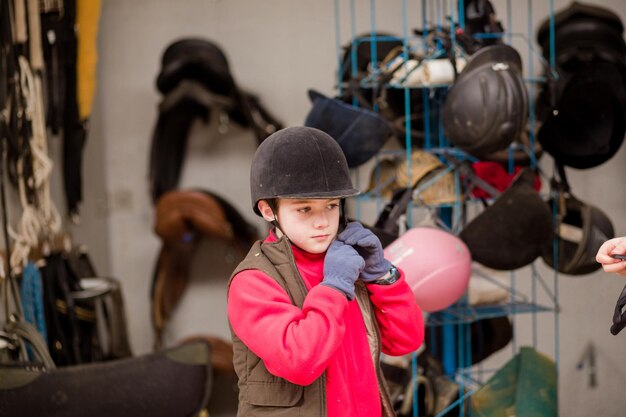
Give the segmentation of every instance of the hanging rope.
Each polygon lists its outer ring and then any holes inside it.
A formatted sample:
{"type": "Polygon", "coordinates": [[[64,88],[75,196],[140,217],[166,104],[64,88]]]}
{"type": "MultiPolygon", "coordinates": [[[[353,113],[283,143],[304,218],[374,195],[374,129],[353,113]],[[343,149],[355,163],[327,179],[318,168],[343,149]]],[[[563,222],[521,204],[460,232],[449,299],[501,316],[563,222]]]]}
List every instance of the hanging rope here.
{"type": "Polygon", "coordinates": [[[58,233],[61,229],[61,217],[50,196],[50,177],[52,173],[53,163],[48,154],[48,150],[43,103],[43,96],[40,77],[32,73],[29,63],[24,56],[18,58],[21,74],[20,78],[25,104],[26,102],[24,118],[32,124],[32,136],[29,142],[31,153],[33,174],[32,178],[37,196],[38,207],[29,204],[26,194],[25,182],[22,158],[18,162],[18,186],[23,213],[18,228],[19,232],[9,229],[11,236],[16,242],[14,250],[11,256],[11,268],[24,267],[31,249],[38,244],[39,238],[43,231],[48,238],[58,233]]]}
{"type": "Polygon", "coordinates": [[[9,234],[15,241],[14,247],[10,257],[10,265],[12,270],[14,270],[25,267],[28,261],[28,256],[32,248],[37,247],[39,240],[39,235],[42,228],[39,220],[37,211],[34,206],[29,203],[26,197],[23,170],[23,160],[21,157],[17,164],[18,172],[18,188],[20,203],[22,207],[22,215],[18,223],[18,231],[15,231],[11,225],[8,229],[9,234]]]}
{"type": "Polygon", "coordinates": [[[32,69],[34,90],[33,102],[31,151],[33,159],[33,176],[37,193],[39,217],[45,235],[52,236],[60,232],[62,224],[61,216],[50,196],[50,179],[53,167],[53,163],[48,154],[47,132],[45,120],[44,97],[42,83],[42,72],[44,68],[44,63],[41,36],[41,9],[53,6],[55,2],[41,2],[37,0],[28,0],[28,21],[30,33],[29,39],[30,43],[30,65],[32,69]]]}
{"type": "Polygon", "coordinates": [[[42,119],[42,106],[41,83],[39,77],[35,77],[32,72],[29,63],[23,55],[18,58],[21,72],[20,78],[24,99],[26,104],[25,113],[25,118],[32,124],[32,136],[29,143],[33,156],[33,178],[35,183],[35,187],[39,188],[51,175],[53,163],[47,154],[47,144],[45,127],[45,123],[42,119]]]}

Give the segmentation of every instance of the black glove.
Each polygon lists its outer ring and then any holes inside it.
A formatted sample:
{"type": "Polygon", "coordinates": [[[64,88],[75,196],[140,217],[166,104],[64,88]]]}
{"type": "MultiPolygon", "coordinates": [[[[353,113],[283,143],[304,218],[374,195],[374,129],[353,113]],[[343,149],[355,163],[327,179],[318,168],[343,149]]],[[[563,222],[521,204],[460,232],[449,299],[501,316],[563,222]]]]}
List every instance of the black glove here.
{"type": "Polygon", "coordinates": [[[389,271],[392,266],[391,262],[385,259],[382,244],[376,235],[368,229],[364,228],[359,222],[352,222],[338,235],[337,239],[343,242],[347,245],[353,246],[365,261],[365,266],[361,274],[362,281],[371,282],[383,277],[389,271]]]}
{"type": "Polygon", "coordinates": [[[626,304],[626,285],[622,291],[617,301],[614,313],[613,320],[613,324],[610,329],[611,334],[616,335],[626,326],[626,311],[622,313],[622,310],[626,304]]]}
{"type": "Polygon", "coordinates": [[[347,245],[342,242],[336,240],[332,242],[327,251],[324,262],[324,278],[321,284],[334,288],[344,293],[349,300],[353,300],[355,296],[354,291],[354,284],[365,265],[365,261],[363,259],[352,246],[347,245]]]}

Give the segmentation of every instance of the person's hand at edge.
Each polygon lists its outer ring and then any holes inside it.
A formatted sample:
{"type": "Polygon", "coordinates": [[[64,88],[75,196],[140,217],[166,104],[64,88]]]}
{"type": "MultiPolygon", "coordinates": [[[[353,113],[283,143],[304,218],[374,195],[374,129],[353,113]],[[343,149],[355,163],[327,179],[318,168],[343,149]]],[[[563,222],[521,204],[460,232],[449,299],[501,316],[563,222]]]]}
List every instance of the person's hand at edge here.
{"type": "Polygon", "coordinates": [[[602,244],[596,255],[596,261],[601,264],[604,271],[609,273],[613,273],[620,276],[626,276],[626,261],[613,258],[609,255],[618,254],[626,254],[626,236],[608,240],[602,244]]]}

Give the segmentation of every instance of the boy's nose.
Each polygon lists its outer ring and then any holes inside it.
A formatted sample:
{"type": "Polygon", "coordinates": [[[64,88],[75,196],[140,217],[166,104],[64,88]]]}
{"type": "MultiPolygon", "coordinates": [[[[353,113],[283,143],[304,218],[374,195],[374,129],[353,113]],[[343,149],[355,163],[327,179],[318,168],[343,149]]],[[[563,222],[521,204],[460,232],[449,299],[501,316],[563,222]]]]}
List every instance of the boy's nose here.
{"type": "Polygon", "coordinates": [[[322,228],[327,227],[329,223],[328,216],[326,213],[321,213],[315,217],[314,223],[314,227],[318,228],[322,228]]]}

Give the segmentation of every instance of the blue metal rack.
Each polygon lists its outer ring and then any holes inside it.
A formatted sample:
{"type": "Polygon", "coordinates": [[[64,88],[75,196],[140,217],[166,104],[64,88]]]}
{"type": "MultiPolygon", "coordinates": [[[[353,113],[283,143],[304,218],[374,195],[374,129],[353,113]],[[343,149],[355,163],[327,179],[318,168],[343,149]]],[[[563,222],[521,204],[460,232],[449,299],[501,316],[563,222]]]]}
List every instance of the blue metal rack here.
{"type": "MultiPolygon", "coordinates": [[[[458,406],[460,417],[466,415],[465,403],[482,383],[484,376],[495,371],[474,368],[471,363],[470,323],[485,318],[508,316],[515,322],[515,316],[530,313],[532,322],[532,346],[536,347],[538,342],[537,327],[537,314],[552,312],[554,331],[554,357],[558,372],[559,345],[558,340],[559,320],[557,268],[558,258],[555,238],[554,271],[551,283],[541,277],[535,265],[531,265],[531,289],[529,295],[522,295],[517,291],[516,273],[511,271],[508,289],[510,295],[508,303],[485,306],[471,306],[465,298],[445,310],[429,315],[426,323],[429,328],[441,326],[443,330],[443,365],[448,376],[459,384],[459,395],[456,401],[438,414],[442,416],[452,409],[458,406]],[[538,302],[540,290],[546,303],[538,302]]],[[[451,41],[455,43],[455,27],[465,28],[464,0],[420,0],[422,36],[409,36],[408,0],[401,0],[403,57],[405,62],[409,56],[409,51],[422,49],[422,56],[428,48],[426,41],[428,27],[441,29],[444,25],[450,27],[451,41]]],[[[533,152],[535,141],[535,110],[534,105],[535,85],[547,82],[546,77],[535,77],[533,57],[537,57],[553,78],[558,78],[555,69],[554,21],[554,0],[549,1],[550,41],[549,63],[535,49],[532,42],[533,24],[533,0],[526,0],[528,21],[525,33],[504,32],[501,36],[509,44],[514,38],[526,42],[528,55],[525,79],[529,96],[529,145],[526,149],[532,167],[536,167],[537,161],[533,152]]],[[[444,134],[441,119],[434,120],[436,124],[432,125],[431,112],[437,107],[442,108],[449,85],[433,84],[418,87],[422,92],[422,99],[424,127],[424,149],[441,156],[446,152],[451,153],[457,158],[474,159],[469,155],[452,147],[444,134]]],[[[356,39],[356,0],[347,0],[349,4],[349,20],[352,45],[351,74],[354,79],[357,75],[357,42],[370,42],[372,62],[378,62],[376,43],[399,39],[394,37],[376,35],[376,0],[369,0],[370,25],[369,30],[372,36],[356,39]]],[[[404,153],[407,161],[407,171],[410,179],[412,146],[411,129],[411,93],[414,88],[402,83],[388,83],[385,88],[404,90],[405,124],[405,151],[382,151],[381,156],[388,152],[404,153]]],[[[473,202],[458,198],[455,203],[430,207],[436,209],[451,231],[460,232],[462,206],[473,202]]],[[[340,4],[346,1],[334,0],[336,42],[338,61],[338,94],[342,94],[343,85],[341,81],[342,67],[340,4]]],[[[385,202],[376,190],[358,197],[356,204],[357,218],[361,218],[361,205],[374,201],[378,213],[385,202]]],[[[377,88],[379,68],[374,65],[371,77],[360,80],[360,88],[377,88]]],[[[506,0],[506,28],[512,28],[512,1],[506,0]]],[[[407,224],[411,226],[415,207],[410,203],[407,212],[407,224]]],[[[512,154],[517,150],[513,144],[509,150],[509,172],[514,170],[512,154]]],[[[427,54],[424,59],[437,59],[442,53],[437,49],[427,54]]],[[[414,394],[413,416],[419,415],[416,387],[414,394]]],[[[412,363],[413,374],[417,374],[417,362],[415,354],[412,363]]],[[[356,184],[360,188],[360,172],[356,172],[356,184]]],[[[459,175],[455,171],[455,181],[459,190],[459,175]]],[[[512,345],[513,351],[518,350],[514,339],[512,345]]],[[[355,98],[354,105],[359,105],[355,98]]]]}

